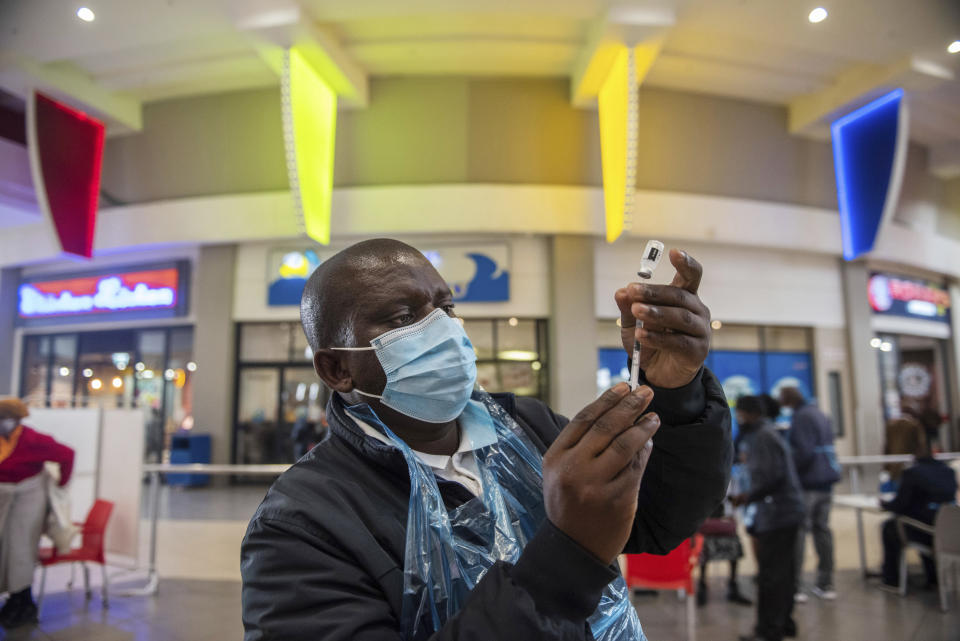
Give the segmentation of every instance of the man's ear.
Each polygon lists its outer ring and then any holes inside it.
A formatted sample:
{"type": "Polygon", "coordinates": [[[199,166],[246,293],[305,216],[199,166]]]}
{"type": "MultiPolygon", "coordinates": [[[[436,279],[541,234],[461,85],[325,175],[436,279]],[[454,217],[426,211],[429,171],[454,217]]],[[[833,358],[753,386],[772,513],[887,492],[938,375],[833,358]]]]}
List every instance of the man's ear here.
{"type": "Polygon", "coordinates": [[[313,361],[315,371],[325,384],[333,390],[343,393],[350,393],[354,388],[351,374],[344,366],[343,355],[333,350],[321,349],[314,352],[313,361]]]}

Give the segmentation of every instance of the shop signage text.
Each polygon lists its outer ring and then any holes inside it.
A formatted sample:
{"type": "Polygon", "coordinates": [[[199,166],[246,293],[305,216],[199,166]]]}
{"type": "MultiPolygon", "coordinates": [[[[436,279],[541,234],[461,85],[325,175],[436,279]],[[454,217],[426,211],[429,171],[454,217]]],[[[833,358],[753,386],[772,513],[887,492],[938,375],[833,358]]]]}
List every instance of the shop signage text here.
{"type": "Polygon", "coordinates": [[[882,273],[873,273],[868,284],[868,298],[871,306],[875,313],[910,317],[945,322],[949,322],[950,296],[946,288],[940,284],[882,273]]]}
{"type": "Polygon", "coordinates": [[[179,290],[179,270],[172,268],[99,275],[46,281],[35,281],[22,284],[19,289],[18,311],[20,318],[25,319],[146,310],[172,309],[177,306],[179,290]]]}

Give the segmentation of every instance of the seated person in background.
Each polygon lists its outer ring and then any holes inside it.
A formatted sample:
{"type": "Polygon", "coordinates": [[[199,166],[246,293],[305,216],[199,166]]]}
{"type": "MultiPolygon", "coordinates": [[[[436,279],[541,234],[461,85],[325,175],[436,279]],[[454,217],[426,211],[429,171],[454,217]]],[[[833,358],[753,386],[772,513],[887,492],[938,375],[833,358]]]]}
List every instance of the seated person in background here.
{"type": "MultiPolygon", "coordinates": [[[[913,415],[907,412],[903,412],[900,417],[888,420],[885,427],[885,436],[884,455],[913,455],[920,446],[919,439],[923,436],[924,430],[922,426],[913,415]]],[[[907,465],[903,463],[886,463],[883,468],[888,472],[895,488],[899,485],[903,470],[907,465]]]]}
{"type": "Polygon", "coordinates": [[[738,461],[745,464],[749,478],[749,490],[730,498],[734,505],[750,504],[754,509],[752,516],[745,519],[748,532],[754,537],[758,571],[757,621],[754,636],[741,637],[741,641],[782,641],[784,636],[796,636],[797,628],[792,616],[797,569],[796,564],[795,546],[804,512],[804,506],[796,470],[786,444],[767,419],[763,400],[756,396],[744,396],[737,400],[736,413],[741,432],[737,453],[738,461]]]}
{"type": "MultiPolygon", "coordinates": [[[[949,465],[955,474],[958,485],[960,485],[960,459],[953,459],[949,464],[949,465]]],[[[956,502],[960,505],[960,487],[956,494],[956,502]]]]}
{"type": "Polygon", "coordinates": [[[32,597],[31,589],[41,535],[47,510],[47,496],[45,484],[44,466],[47,461],[58,463],[60,469],[60,485],[65,486],[70,480],[74,459],[74,451],[45,434],[36,431],[22,424],[22,420],[30,414],[26,405],[17,398],[0,399],[0,592],[7,592],[10,596],[0,612],[0,625],[9,629],[36,622],[38,611],[32,597]]]}
{"type": "Polygon", "coordinates": [[[243,618],[247,641],[451,639],[468,640],[585,640],[644,639],[614,560],[623,551],[665,554],[690,537],[724,497],[731,463],[730,413],[720,384],[702,365],[709,346],[709,312],[696,295],[702,268],[682,251],[669,253],[677,274],[671,286],[633,284],[617,292],[624,346],[631,354],[635,332],[645,342],[640,362],[646,383],[631,392],[626,384],[615,386],[568,421],[536,399],[488,394],[476,386],[476,354],[455,314],[450,288],[423,254],[400,241],[381,239],[358,243],[325,261],[309,278],[301,304],[301,318],[319,376],[334,391],[327,406],[328,436],[276,480],[250,523],[241,550],[243,618]],[[643,330],[633,329],[637,318],[646,321],[643,330]]]}
{"type": "MultiPolygon", "coordinates": [[[[903,429],[912,430],[910,434],[901,435],[905,441],[914,444],[915,449],[912,453],[916,458],[913,465],[903,470],[897,494],[893,500],[881,503],[883,508],[897,515],[902,515],[931,525],[942,503],[953,503],[956,499],[957,479],[953,470],[943,462],[932,458],[927,442],[925,431],[918,421],[903,423],[903,429]]],[[[899,562],[902,546],[895,519],[891,518],[884,522],[882,527],[883,559],[881,588],[890,591],[899,591],[899,562]]],[[[909,539],[926,544],[931,544],[931,536],[907,525],[904,530],[909,539]]],[[[937,579],[933,559],[923,556],[923,562],[928,584],[935,584],[937,579]]]]}

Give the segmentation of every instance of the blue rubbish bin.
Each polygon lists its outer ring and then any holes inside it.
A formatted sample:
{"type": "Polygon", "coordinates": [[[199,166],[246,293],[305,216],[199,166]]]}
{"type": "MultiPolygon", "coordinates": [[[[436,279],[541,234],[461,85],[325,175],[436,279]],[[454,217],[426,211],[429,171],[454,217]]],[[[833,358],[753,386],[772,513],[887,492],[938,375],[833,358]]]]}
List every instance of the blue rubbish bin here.
{"type": "MultiPolygon", "coordinates": [[[[179,434],[172,437],[170,463],[174,464],[211,463],[211,436],[207,434],[179,434]]],[[[171,486],[187,486],[192,487],[209,485],[210,476],[205,474],[167,474],[167,484],[171,486]]]]}

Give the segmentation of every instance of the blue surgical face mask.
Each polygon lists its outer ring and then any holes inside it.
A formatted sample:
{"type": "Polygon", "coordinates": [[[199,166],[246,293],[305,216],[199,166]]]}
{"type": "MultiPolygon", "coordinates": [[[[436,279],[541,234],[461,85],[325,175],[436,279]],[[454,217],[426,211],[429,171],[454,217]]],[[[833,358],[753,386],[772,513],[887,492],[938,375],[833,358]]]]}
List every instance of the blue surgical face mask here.
{"type": "Polygon", "coordinates": [[[0,420],[0,436],[6,436],[10,434],[19,424],[19,420],[14,418],[5,418],[0,420]]]}
{"type": "Polygon", "coordinates": [[[379,399],[386,406],[414,419],[432,423],[445,423],[460,416],[471,396],[477,376],[475,351],[459,320],[450,317],[441,309],[436,309],[423,319],[411,325],[388,331],[372,340],[371,347],[330,348],[334,350],[352,351],[373,350],[385,372],[387,381],[381,396],[354,388],[362,395],[379,399]]]}

